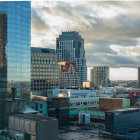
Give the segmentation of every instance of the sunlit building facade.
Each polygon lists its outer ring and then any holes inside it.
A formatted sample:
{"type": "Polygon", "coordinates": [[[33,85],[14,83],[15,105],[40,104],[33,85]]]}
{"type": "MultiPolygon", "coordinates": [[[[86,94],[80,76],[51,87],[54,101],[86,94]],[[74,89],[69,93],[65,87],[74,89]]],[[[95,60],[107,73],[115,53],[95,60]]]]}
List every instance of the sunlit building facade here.
{"type": "MultiPolygon", "coordinates": [[[[4,109],[3,102],[7,96],[11,94],[13,86],[16,90],[15,91],[15,95],[19,97],[20,97],[24,94],[29,92],[30,88],[30,44],[31,40],[30,36],[31,24],[31,3],[26,1],[1,1],[0,4],[0,121],[2,120],[2,114],[4,114],[4,109]]],[[[0,127],[3,125],[3,122],[0,122],[0,127]]]]}
{"type": "Polygon", "coordinates": [[[45,48],[31,47],[31,90],[33,93],[34,94],[46,96],[48,96],[48,93],[50,93],[52,89],[59,88],[60,72],[60,66],[58,65],[57,54],[56,54],[54,49],[45,48]]]}

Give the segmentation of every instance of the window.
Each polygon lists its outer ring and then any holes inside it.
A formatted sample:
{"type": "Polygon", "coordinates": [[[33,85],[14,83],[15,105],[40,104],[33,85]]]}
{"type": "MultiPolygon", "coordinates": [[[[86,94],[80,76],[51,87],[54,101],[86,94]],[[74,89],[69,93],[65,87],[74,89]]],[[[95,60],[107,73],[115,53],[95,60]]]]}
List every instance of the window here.
{"type": "Polygon", "coordinates": [[[80,105],[80,102],[77,102],[76,105],[80,105]]]}
{"type": "Polygon", "coordinates": [[[87,102],[84,102],[83,105],[87,105],[87,102]]]}

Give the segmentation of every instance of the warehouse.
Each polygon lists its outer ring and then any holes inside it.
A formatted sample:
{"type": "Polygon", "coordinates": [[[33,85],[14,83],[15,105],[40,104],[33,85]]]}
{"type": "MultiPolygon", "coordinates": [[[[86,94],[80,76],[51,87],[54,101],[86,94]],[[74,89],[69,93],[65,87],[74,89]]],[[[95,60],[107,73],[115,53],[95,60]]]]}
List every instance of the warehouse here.
{"type": "Polygon", "coordinates": [[[121,133],[127,133],[133,131],[137,131],[140,127],[140,109],[136,108],[130,108],[126,109],[122,109],[110,111],[105,112],[105,130],[109,132],[118,134],[121,133]]]}
{"type": "Polygon", "coordinates": [[[45,117],[40,115],[26,114],[17,114],[13,116],[10,116],[9,119],[9,132],[11,137],[15,138],[16,135],[23,134],[24,136],[24,140],[58,140],[58,123],[57,119],[53,118],[45,117]]]}
{"type": "Polygon", "coordinates": [[[106,110],[110,110],[121,109],[130,108],[130,99],[120,98],[100,98],[99,101],[99,105],[100,109],[106,110]]]}

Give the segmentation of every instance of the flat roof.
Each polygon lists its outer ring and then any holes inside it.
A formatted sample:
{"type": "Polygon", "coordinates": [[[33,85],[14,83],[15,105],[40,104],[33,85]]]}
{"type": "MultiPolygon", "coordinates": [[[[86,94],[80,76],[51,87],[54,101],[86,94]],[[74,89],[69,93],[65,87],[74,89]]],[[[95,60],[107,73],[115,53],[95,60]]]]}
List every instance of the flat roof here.
{"type": "Polygon", "coordinates": [[[30,114],[17,114],[13,115],[13,117],[17,117],[21,118],[26,119],[37,121],[46,120],[55,119],[57,118],[51,117],[47,117],[42,115],[30,114]]]}
{"type": "Polygon", "coordinates": [[[118,109],[110,111],[105,111],[108,112],[120,112],[131,111],[140,110],[140,108],[126,108],[124,109],[118,109]]]}
{"type": "Polygon", "coordinates": [[[31,47],[31,54],[32,52],[39,53],[44,53],[55,54],[55,49],[45,48],[35,47],[31,47]]]}

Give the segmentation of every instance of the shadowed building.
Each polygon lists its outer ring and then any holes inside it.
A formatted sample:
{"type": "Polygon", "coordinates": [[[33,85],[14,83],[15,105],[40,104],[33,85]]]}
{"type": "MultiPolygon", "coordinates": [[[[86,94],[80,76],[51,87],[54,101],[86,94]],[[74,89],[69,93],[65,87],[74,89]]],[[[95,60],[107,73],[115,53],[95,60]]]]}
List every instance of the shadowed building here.
{"type": "Polygon", "coordinates": [[[7,14],[1,12],[0,15],[0,128],[4,125],[4,121],[2,120],[4,120],[5,108],[5,98],[7,91],[7,58],[6,53],[7,37],[7,14]]]}

